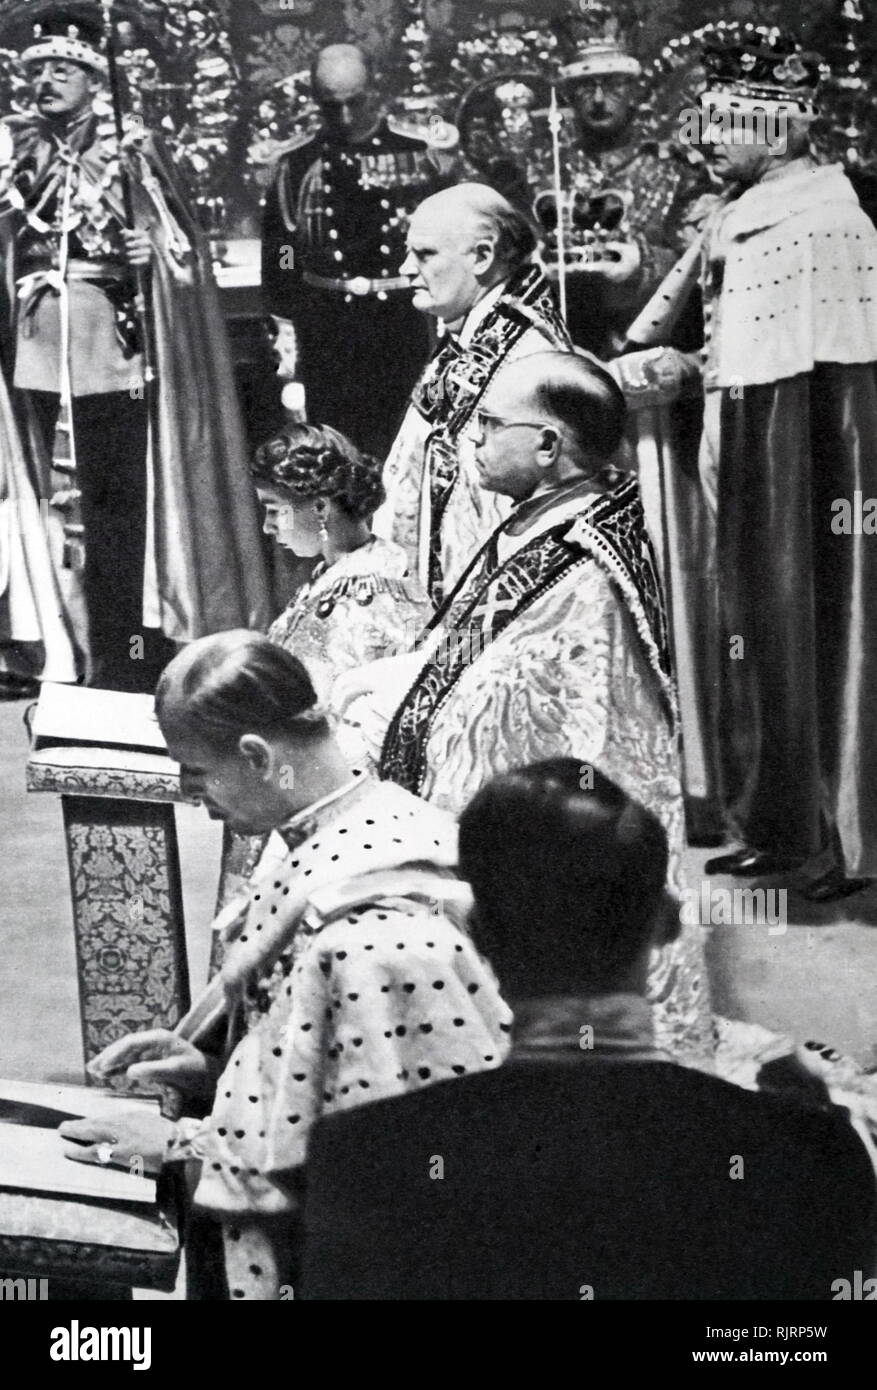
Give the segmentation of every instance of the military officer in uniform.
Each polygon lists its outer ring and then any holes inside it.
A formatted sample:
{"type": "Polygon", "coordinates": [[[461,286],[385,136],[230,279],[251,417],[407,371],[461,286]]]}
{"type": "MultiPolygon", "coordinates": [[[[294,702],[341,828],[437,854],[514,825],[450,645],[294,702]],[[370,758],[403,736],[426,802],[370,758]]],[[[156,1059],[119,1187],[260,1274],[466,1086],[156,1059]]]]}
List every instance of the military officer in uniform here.
{"type": "Polygon", "coordinates": [[[592,33],[561,68],[560,74],[573,118],[566,155],[572,187],[588,196],[604,230],[594,241],[603,243],[601,253],[577,263],[569,284],[568,326],[576,344],[606,357],[616,356],[623,343],[627,326],[674,263],[686,239],[685,223],[690,207],[709,186],[701,163],[690,162],[690,150],[673,139],[646,138],[638,131],[637,104],[641,65],[623,44],[611,14],[593,5],[584,19],[592,33]],[[609,191],[627,203],[620,226],[613,239],[601,202],[609,191]]]}
{"type": "Polygon", "coordinates": [[[140,125],[120,145],[110,107],[102,12],[92,0],[56,5],[32,0],[2,34],[22,45],[21,61],[32,88],[33,108],[0,119],[0,251],[15,309],[3,365],[15,394],[25,449],[9,450],[3,466],[16,472],[14,497],[28,487],[43,500],[58,545],[53,548],[58,595],[43,582],[41,635],[47,653],[42,675],[55,671],[46,623],[62,604],[79,648],[79,672],[94,687],[149,692],[178,643],[243,623],[259,627],[270,616],[255,505],[228,349],[206,251],[173,172],[156,140],[140,125]],[[209,408],[198,398],[197,383],[210,384],[209,408]],[[149,287],[140,310],[136,272],[149,287]]]}
{"type": "Polygon", "coordinates": [[[305,386],[307,418],[334,426],[366,450],[383,458],[392,442],[411,389],[429,352],[426,322],[413,307],[410,282],[398,272],[405,255],[406,216],[422,199],[450,181],[438,168],[448,157],[381,110],[368,57],[354,46],[338,44],[322,50],[313,64],[312,85],[324,122],[314,135],[302,134],[282,156],[263,209],[262,282],[265,311],[279,321],[292,322],[298,341],[299,375],[305,386]]]}

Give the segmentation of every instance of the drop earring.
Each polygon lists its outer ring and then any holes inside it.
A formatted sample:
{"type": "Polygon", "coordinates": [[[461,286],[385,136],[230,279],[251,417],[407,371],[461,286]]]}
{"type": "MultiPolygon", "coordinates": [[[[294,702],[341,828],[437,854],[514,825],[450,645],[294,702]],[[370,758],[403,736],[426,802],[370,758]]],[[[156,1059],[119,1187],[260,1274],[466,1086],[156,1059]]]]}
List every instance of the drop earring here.
{"type": "Polygon", "coordinates": [[[329,536],[324,517],[320,517],[319,532],[321,544],[324,548],[328,542],[329,536]]]}

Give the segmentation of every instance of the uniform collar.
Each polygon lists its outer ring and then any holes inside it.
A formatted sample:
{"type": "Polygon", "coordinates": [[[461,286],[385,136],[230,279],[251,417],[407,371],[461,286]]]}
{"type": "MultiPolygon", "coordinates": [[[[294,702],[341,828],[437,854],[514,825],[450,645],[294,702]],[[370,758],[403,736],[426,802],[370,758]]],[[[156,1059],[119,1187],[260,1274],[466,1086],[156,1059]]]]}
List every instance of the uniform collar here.
{"type": "Polygon", "coordinates": [[[356,141],[340,142],[332,138],[327,129],[323,128],[323,139],[326,146],[333,152],[341,152],[349,154],[363,153],[384,141],[388,133],[387,114],[383,107],[379,113],[372,129],[360,139],[356,141]]]}

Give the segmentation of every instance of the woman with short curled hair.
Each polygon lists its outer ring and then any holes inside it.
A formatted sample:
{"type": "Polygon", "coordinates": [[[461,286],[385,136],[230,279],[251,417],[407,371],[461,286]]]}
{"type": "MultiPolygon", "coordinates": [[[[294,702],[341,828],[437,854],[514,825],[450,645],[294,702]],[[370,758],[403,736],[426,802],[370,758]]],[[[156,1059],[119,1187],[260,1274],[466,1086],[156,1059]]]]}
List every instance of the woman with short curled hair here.
{"type": "Polygon", "coordinates": [[[293,424],[260,446],[252,468],[266,512],[265,530],[298,556],[323,556],[309,583],[302,587],[269,630],[268,638],[295,654],[307,666],[321,702],[331,706],[332,685],[339,674],[381,657],[409,650],[432,612],[426,593],[410,568],[402,546],[374,537],[370,528],[372,515],[384,499],[380,462],[359,451],[344,435],[328,426],[293,424]]]}

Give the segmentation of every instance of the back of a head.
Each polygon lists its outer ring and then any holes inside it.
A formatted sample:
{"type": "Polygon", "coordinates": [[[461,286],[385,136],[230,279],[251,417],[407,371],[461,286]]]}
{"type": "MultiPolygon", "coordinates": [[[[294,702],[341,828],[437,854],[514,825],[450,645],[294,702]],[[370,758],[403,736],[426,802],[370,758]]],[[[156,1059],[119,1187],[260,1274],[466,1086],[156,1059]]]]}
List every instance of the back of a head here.
{"type": "Polygon", "coordinates": [[[514,274],[530,262],[537,245],[537,238],[532,226],[520,212],[504,197],[493,190],[489,190],[483,195],[483,209],[480,214],[483,225],[493,237],[496,259],[507,275],[514,274]]]}
{"type": "Polygon", "coordinates": [[[560,994],[611,992],[620,986],[651,941],[657,915],[664,901],[668,856],[666,833],[657,818],[594,768],[569,757],[539,763],[493,778],[473,799],[460,819],[460,870],[472,886],[476,907],[474,935],[479,948],[493,964],[505,994],[514,999],[560,994]]]}
{"type": "Polygon", "coordinates": [[[563,425],[584,460],[607,463],[616,455],[624,438],[627,410],[623,393],[609,372],[595,359],[587,355],[554,351],[535,354],[524,361],[529,375],[534,408],[563,425]]]}
{"type": "Polygon", "coordinates": [[[255,733],[267,738],[311,738],[324,736],[330,731],[306,668],[297,658],[261,634],[245,630],[233,630],[198,639],[183,649],[162,672],[155,695],[156,712],[162,728],[183,725],[216,749],[233,751],[244,733],[255,733]]]}

